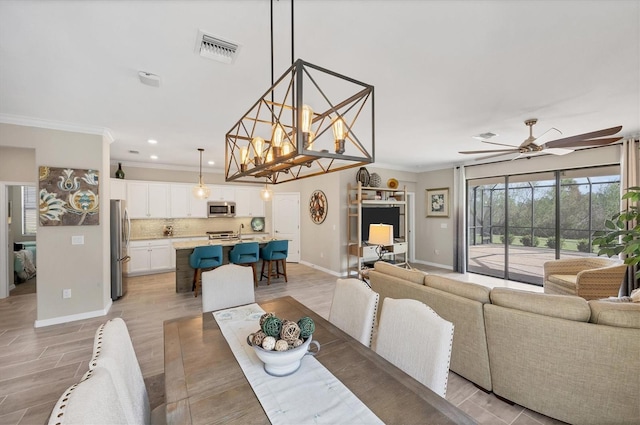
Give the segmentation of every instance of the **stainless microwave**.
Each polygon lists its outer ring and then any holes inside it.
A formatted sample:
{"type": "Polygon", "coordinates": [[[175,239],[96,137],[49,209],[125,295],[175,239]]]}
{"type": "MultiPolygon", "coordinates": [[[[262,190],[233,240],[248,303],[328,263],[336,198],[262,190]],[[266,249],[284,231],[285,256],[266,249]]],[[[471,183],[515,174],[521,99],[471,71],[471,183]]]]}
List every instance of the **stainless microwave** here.
{"type": "Polygon", "coordinates": [[[236,206],[235,202],[225,201],[211,201],[207,203],[207,213],[208,217],[235,217],[236,213],[236,206]]]}

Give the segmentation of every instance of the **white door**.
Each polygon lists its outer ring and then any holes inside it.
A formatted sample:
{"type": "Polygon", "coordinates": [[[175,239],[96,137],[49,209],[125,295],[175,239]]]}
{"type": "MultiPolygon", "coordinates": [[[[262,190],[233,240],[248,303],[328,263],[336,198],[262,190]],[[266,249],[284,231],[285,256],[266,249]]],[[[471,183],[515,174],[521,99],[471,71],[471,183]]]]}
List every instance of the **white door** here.
{"type": "Polygon", "coordinates": [[[272,205],[273,236],[277,238],[288,239],[289,243],[287,262],[300,262],[300,197],[299,193],[274,193],[272,205]]]}

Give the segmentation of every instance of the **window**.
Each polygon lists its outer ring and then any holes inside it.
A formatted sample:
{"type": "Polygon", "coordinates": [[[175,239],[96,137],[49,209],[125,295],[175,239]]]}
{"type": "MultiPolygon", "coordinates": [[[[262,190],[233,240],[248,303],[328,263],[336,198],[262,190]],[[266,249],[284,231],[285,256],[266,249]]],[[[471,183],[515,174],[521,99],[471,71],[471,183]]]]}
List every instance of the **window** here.
{"type": "Polygon", "coordinates": [[[37,191],[36,187],[28,186],[22,186],[22,231],[23,235],[36,235],[38,212],[37,191]]]}
{"type": "Polygon", "coordinates": [[[467,268],[471,272],[534,284],[542,285],[543,265],[545,261],[561,258],[572,258],[596,255],[591,244],[594,231],[604,230],[604,222],[620,209],[620,174],[619,165],[589,168],[472,179],[467,179],[468,193],[468,227],[467,268]]]}

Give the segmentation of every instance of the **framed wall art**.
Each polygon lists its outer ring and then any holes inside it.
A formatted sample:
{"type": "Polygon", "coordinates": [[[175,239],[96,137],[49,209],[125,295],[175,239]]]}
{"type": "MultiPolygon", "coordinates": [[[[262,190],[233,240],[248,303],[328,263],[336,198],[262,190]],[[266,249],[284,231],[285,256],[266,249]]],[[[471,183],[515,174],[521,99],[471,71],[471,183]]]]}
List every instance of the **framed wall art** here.
{"type": "Polygon", "coordinates": [[[426,217],[449,217],[449,188],[440,188],[436,189],[426,189],[426,217]]]}
{"type": "Polygon", "coordinates": [[[99,225],[99,188],[98,171],[90,169],[76,169],[39,166],[39,221],[41,226],[56,226],[99,225]]]}
{"type": "Polygon", "coordinates": [[[315,190],[311,195],[309,203],[309,208],[310,216],[312,220],[315,224],[321,224],[325,220],[328,210],[328,204],[326,196],[323,191],[319,190],[315,190]]]}

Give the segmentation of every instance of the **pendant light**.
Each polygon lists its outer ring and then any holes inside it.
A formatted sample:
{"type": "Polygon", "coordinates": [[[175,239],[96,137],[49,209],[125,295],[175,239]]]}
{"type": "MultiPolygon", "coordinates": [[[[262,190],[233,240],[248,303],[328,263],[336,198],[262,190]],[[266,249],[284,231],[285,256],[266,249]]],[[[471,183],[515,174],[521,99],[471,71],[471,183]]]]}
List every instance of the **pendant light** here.
{"type": "Polygon", "coordinates": [[[203,148],[197,148],[200,153],[200,158],[199,179],[199,183],[192,188],[192,192],[195,198],[200,199],[208,199],[210,195],[210,188],[204,185],[202,175],[202,157],[204,150],[203,148]]]}
{"type": "Polygon", "coordinates": [[[263,201],[268,202],[272,200],[273,193],[272,190],[270,190],[267,183],[265,181],[265,185],[263,189],[261,190],[260,195],[263,201]]]}

